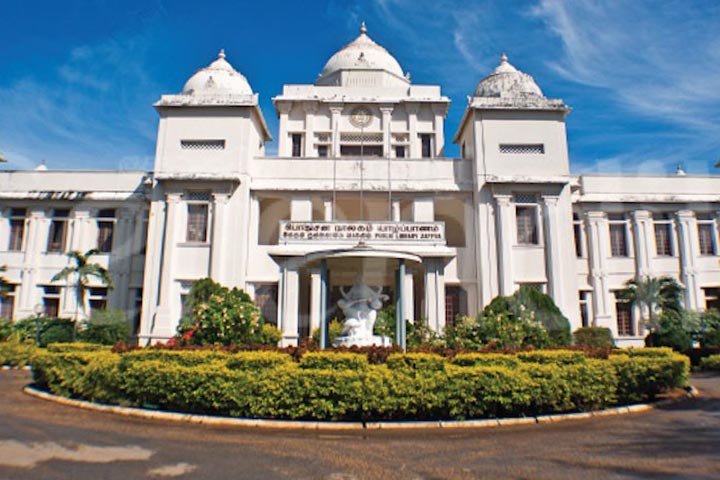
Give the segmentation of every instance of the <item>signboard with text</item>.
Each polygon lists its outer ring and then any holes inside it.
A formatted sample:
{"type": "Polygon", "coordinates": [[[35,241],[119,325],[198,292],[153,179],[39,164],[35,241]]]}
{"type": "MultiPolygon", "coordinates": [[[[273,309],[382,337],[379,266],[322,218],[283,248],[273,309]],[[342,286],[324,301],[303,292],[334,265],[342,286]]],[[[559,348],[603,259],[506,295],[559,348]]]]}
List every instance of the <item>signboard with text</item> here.
{"type": "Polygon", "coordinates": [[[446,245],[444,222],[416,222],[332,221],[280,221],[279,243],[283,244],[312,242],[339,243],[356,243],[362,241],[366,243],[400,243],[446,245]]]}

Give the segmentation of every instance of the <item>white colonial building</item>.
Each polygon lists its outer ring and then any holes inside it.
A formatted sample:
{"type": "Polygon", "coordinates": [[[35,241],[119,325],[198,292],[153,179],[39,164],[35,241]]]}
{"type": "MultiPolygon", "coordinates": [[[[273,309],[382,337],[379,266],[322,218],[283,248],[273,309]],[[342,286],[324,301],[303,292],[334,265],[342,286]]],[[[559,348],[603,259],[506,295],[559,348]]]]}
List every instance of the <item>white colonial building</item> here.
{"type": "Polygon", "coordinates": [[[414,85],[393,56],[369,38],[363,25],[359,36],[330,58],[313,85],[287,85],[273,101],[279,118],[278,156],[266,156],[264,144],[272,138],[249,82],[220,54],[216,60],[193,75],[178,95],[165,95],[154,105],[160,116],[154,171],[18,171],[1,173],[0,263],[14,289],[2,303],[2,315],[18,319],[28,317],[42,306],[48,314],[72,316],[77,312],[71,285],[50,280],[67,262],[66,251],[100,248],[97,260],[110,268],[116,287],[109,291],[99,283],[90,289],[89,308],[117,307],[131,312],[141,344],[171,338],[183,313],[183,299],[195,281],[208,276],[225,285],[243,288],[256,298],[266,319],[281,327],[285,344],[295,343],[327,319],[342,316],[335,303],[359,272],[370,285],[383,287],[402,318],[441,330],[459,314],[475,315],[496,295],[508,295],[524,284],[550,293],[575,328],[585,325],[609,326],[620,345],[640,345],[644,334],[631,307],[616,301],[614,294],[629,278],[668,275],[677,278],[685,288],[686,307],[700,310],[719,306],[720,278],[718,239],[720,176],[681,176],[570,175],[565,120],[570,110],[562,100],[546,98],[532,78],[513,67],[504,54],[497,68],[479,83],[452,140],[460,146],[461,158],[445,158],[445,117],[450,101],[436,85],[414,85]]]}

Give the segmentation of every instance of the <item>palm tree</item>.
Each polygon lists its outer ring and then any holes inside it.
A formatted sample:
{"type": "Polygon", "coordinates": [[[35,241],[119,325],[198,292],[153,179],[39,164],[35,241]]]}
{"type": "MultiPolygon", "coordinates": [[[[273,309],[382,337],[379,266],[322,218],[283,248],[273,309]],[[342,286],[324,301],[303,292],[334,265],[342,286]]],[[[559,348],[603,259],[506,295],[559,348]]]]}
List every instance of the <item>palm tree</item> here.
{"type": "Polygon", "coordinates": [[[668,277],[644,277],[646,278],[628,280],[625,284],[626,288],[618,292],[618,298],[627,301],[640,308],[643,321],[647,329],[654,332],[657,327],[660,312],[673,310],[679,312],[683,309],[681,301],[682,288],[675,279],[668,277]]]}
{"type": "MultiPolygon", "coordinates": [[[[0,276],[0,298],[5,298],[8,293],[9,293],[10,289],[10,285],[8,281],[3,277],[5,276],[0,276]]],[[[0,266],[0,272],[6,272],[7,270],[7,266],[3,265],[4,266],[0,266]]]]}
{"type": "Polygon", "coordinates": [[[52,277],[51,281],[73,279],[76,296],[76,310],[75,319],[77,322],[80,305],[82,307],[84,317],[86,313],[85,306],[85,296],[91,276],[99,279],[101,283],[111,289],[113,288],[112,280],[108,270],[100,264],[89,262],[89,258],[101,252],[96,249],[91,249],[84,253],[77,251],[68,252],[67,256],[75,263],[64,268],[54,276],[52,277]]]}

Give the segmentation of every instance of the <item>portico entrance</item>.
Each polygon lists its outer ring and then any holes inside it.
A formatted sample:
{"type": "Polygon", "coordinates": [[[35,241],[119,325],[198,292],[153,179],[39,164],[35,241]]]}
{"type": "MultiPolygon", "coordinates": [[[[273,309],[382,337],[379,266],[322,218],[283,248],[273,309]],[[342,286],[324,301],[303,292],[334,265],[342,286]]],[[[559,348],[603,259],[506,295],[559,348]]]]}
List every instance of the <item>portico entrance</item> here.
{"type": "Polygon", "coordinates": [[[445,322],[445,290],[443,270],[446,260],[443,256],[425,257],[413,253],[375,248],[360,245],[352,248],[312,251],[303,255],[274,255],[281,269],[278,300],[279,308],[278,314],[279,326],[283,333],[283,345],[296,344],[298,340],[309,336],[315,328],[320,329],[320,342],[323,347],[329,346],[327,328],[330,321],[334,319],[344,321],[343,311],[338,307],[338,302],[353,284],[354,279],[360,275],[364,283],[387,296],[380,310],[387,314],[392,306],[395,310],[396,327],[395,334],[396,344],[405,347],[406,331],[406,322],[427,321],[431,329],[441,331],[445,322]]]}

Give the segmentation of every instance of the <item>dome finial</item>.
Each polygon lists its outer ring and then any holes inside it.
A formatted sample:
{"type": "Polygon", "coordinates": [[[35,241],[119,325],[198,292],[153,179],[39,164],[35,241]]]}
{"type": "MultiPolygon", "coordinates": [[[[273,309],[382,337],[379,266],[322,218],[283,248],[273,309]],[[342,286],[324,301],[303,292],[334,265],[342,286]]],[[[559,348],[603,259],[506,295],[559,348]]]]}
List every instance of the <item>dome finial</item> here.
{"type": "Polygon", "coordinates": [[[505,52],[503,52],[501,56],[501,63],[506,63],[508,62],[508,58],[505,52]]]}
{"type": "Polygon", "coordinates": [[[361,24],[360,31],[361,35],[365,35],[367,33],[367,29],[366,25],[364,21],[362,21],[361,24]]]}
{"type": "Polygon", "coordinates": [[[218,55],[218,58],[225,59],[226,57],[225,50],[223,49],[225,48],[221,49],[218,55]]]}

